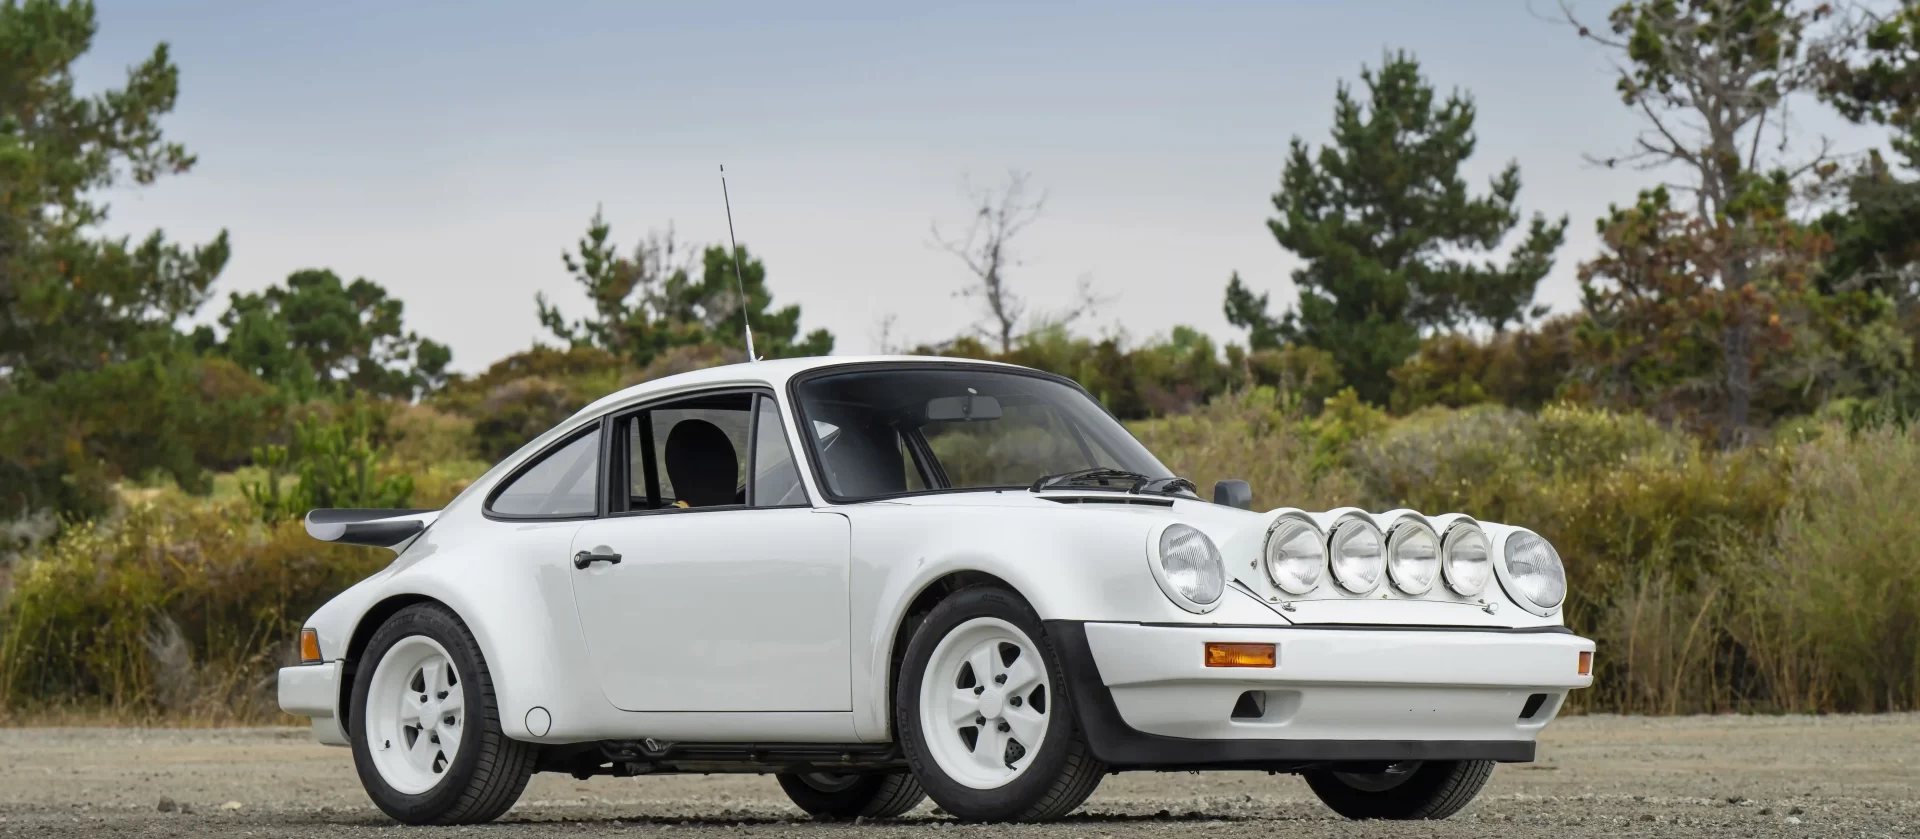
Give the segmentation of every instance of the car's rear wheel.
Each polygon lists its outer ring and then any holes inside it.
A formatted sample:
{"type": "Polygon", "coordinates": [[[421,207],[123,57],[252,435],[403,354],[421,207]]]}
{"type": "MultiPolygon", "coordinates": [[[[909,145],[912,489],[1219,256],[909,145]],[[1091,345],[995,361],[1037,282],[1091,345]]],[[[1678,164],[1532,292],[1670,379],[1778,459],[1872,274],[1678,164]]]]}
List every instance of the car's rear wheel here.
{"type": "Polygon", "coordinates": [[[353,688],[353,751],[357,772],[370,798],[386,814],[407,824],[471,824],[489,822],[507,811],[518,799],[534,769],[536,746],[506,738],[502,732],[490,676],[470,631],[451,611],[437,604],[419,604],[399,611],[378,630],[361,657],[353,688]]]}
{"type": "Polygon", "coordinates": [[[1054,819],[1074,810],[1093,792],[1107,770],[1089,751],[1074,719],[1064,674],[1035,613],[1016,595],[997,587],[966,588],[937,605],[916,630],[903,660],[895,697],[895,725],[911,768],[930,797],[946,811],[961,819],[998,822],[1054,819]]]}
{"type": "Polygon", "coordinates": [[[1474,760],[1470,761],[1409,761],[1357,771],[1316,770],[1305,774],[1305,778],[1318,797],[1335,812],[1352,819],[1377,819],[1398,820],[1443,819],[1456,814],[1474,799],[1490,778],[1494,765],[1493,761],[1474,760]]]}
{"type": "Polygon", "coordinates": [[[839,818],[893,818],[910,811],[925,798],[925,793],[911,774],[903,771],[873,773],[782,773],[777,781],[793,803],[811,816],[839,818]]]}

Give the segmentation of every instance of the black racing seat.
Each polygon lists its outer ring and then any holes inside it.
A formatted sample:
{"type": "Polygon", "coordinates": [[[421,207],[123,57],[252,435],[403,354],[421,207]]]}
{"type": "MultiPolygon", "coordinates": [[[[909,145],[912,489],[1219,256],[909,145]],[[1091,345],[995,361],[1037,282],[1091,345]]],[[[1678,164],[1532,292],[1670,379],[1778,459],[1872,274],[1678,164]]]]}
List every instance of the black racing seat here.
{"type": "Polygon", "coordinates": [[[891,426],[878,424],[865,427],[843,427],[823,453],[823,460],[834,492],[843,496],[865,497],[903,493],[907,490],[905,475],[905,461],[901,451],[898,432],[891,426]]]}
{"type": "Polygon", "coordinates": [[[668,434],[664,451],[665,469],[677,499],[691,508],[739,504],[736,492],[739,462],[733,443],[726,433],[714,424],[703,420],[687,419],[676,424],[668,434]]]}

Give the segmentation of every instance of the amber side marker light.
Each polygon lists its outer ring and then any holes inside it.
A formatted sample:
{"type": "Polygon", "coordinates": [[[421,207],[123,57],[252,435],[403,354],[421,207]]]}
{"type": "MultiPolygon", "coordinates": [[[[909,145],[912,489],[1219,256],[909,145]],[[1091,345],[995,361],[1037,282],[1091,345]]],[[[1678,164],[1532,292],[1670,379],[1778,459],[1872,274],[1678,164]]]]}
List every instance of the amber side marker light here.
{"type": "Polygon", "coordinates": [[[300,648],[301,660],[303,664],[321,663],[322,659],[317,633],[315,629],[303,629],[300,636],[300,648]]]}
{"type": "Polygon", "coordinates": [[[1583,651],[1579,653],[1578,660],[1577,674],[1584,676],[1591,674],[1592,661],[1593,653],[1589,651],[1583,651]]]}
{"type": "Polygon", "coordinates": [[[1277,652],[1275,644],[1241,643],[1224,643],[1210,642],[1205,645],[1205,667],[1244,668],[1275,668],[1277,659],[1277,652]]]}

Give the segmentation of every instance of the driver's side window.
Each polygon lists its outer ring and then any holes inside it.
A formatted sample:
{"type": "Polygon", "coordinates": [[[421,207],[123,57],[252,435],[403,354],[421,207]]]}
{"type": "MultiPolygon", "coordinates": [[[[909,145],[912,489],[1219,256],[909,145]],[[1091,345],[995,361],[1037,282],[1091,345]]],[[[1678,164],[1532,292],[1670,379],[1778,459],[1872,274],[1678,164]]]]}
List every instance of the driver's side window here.
{"type": "Polygon", "coordinates": [[[752,506],[784,506],[807,502],[772,398],[752,393],[728,393],[693,397],[647,408],[615,420],[611,506],[613,514],[752,506]]]}

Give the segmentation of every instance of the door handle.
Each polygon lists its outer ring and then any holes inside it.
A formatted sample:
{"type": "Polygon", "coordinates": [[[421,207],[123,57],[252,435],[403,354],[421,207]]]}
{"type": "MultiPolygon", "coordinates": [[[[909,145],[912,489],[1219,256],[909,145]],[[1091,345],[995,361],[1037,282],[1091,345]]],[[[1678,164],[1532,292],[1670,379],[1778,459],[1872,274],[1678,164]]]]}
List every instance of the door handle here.
{"type": "Polygon", "coordinates": [[[605,562],[611,565],[618,565],[622,560],[621,555],[616,553],[598,554],[583,550],[574,555],[573,564],[576,569],[585,569],[597,562],[605,562]]]}

